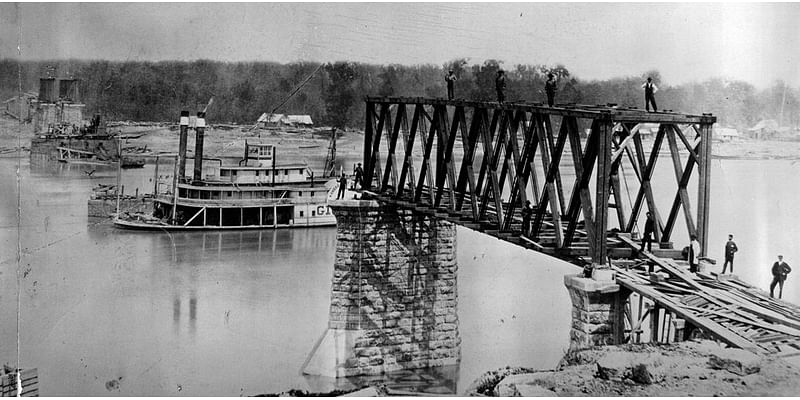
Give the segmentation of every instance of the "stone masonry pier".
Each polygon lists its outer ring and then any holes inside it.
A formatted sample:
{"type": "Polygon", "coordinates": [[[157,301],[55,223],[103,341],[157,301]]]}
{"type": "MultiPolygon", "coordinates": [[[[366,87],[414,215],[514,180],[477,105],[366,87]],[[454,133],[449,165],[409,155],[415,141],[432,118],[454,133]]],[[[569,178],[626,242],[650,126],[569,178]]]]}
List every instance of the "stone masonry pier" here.
{"type": "Polygon", "coordinates": [[[329,203],[337,219],[337,242],[332,284],[328,328],[313,350],[302,369],[305,374],[338,377],[361,375],[374,375],[396,370],[443,366],[457,364],[460,359],[460,343],[457,312],[457,292],[456,233],[454,224],[367,200],[342,200],[329,203]]]}

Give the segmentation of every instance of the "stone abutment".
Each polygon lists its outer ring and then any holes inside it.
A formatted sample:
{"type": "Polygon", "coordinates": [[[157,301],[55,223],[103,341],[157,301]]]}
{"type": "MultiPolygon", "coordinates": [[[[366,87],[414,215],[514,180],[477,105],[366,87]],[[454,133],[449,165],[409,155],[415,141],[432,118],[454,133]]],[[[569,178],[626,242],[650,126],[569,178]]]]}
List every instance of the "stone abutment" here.
{"type": "Polygon", "coordinates": [[[457,295],[456,228],[451,223],[369,200],[342,200],[329,203],[337,219],[337,241],[331,289],[331,300],[328,328],[313,350],[303,367],[303,373],[335,377],[362,375],[374,375],[397,370],[456,365],[460,359],[460,341],[457,311],[457,295]]]}

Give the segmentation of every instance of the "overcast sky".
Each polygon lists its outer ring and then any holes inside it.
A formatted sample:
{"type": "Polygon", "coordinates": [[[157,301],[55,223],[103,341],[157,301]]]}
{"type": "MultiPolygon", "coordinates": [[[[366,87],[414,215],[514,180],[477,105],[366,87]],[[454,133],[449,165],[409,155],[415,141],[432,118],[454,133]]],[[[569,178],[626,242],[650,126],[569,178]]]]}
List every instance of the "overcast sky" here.
{"type": "Polygon", "coordinates": [[[476,64],[491,58],[502,60],[507,68],[517,63],[562,64],[582,79],[603,79],[618,76],[638,75],[657,68],[668,85],[701,80],[714,76],[741,79],[763,88],[779,79],[800,87],[800,4],[784,3],[763,4],[633,3],[501,3],[227,3],[205,4],[182,3],[162,4],[132,3],[24,3],[17,6],[3,2],[0,6],[0,58],[17,58],[17,42],[21,32],[22,59],[68,58],[126,60],[190,60],[199,58],[232,61],[252,60],[286,62],[351,60],[371,63],[436,64],[463,57],[476,64]]]}

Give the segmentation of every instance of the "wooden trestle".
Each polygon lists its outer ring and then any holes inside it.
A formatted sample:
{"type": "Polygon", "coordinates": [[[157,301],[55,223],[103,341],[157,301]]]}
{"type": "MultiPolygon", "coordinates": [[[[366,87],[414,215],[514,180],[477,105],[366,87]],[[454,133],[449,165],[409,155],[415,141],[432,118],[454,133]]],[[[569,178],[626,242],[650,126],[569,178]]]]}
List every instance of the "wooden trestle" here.
{"type": "Polygon", "coordinates": [[[688,274],[682,253],[670,243],[682,213],[686,232],[678,240],[687,244],[691,235],[696,235],[706,255],[710,192],[711,130],[716,118],[710,114],[696,115],[645,111],[607,106],[567,105],[547,107],[540,104],[481,102],[418,98],[366,97],[363,197],[440,218],[578,265],[608,266],[615,270],[617,283],[626,291],[624,329],[618,329],[618,342],[642,341],[642,332],[650,332],[645,341],[670,341],[674,319],[730,345],[757,352],[800,353],[800,307],[766,297],[763,292],[739,280],[719,280],[706,274],[688,274]],[[639,242],[630,238],[644,228],[644,207],[652,213],[657,228],[652,252],[638,252],[639,242]],[[655,168],[665,142],[675,179],[654,176],[655,168]],[[523,234],[521,208],[529,200],[534,207],[529,234],[523,234]],[[669,208],[657,208],[665,193],[674,193],[669,208]]]}
{"type": "Polygon", "coordinates": [[[581,263],[605,265],[610,245],[629,255],[630,249],[607,237],[610,230],[627,233],[639,230],[645,205],[657,222],[655,239],[668,250],[677,219],[683,213],[687,233],[683,241],[695,234],[705,250],[708,221],[711,128],[716,119],[711,115],[689,115],[673,113],[654,113],[610,106],[564,105],[548,107],[537,104],[458,101],[420,98],[369,97],[366,101],[366,121],[364,147],[364,188],[383,202],[438,215],[451,221],[501,237],[509,237],[516,243],[581,263]],[[654,169],[666,137],[675,173],[674,198],[665,221],[659,211],[652,187],[654,169]],[[529,200],[534,208],[529,235],[518,237],[522,226],[521,207],[529,200]],[[689,186],[696,164],[698,171],[696,198],[690,197],[689,186]],[[653,139],[643,139],[642,131],[658,126],[653,139]],[[629,187],[624,170],[637,180],[629,187]],[[692,211],[693,201],[697,206],[696,216],[692,211]]]}

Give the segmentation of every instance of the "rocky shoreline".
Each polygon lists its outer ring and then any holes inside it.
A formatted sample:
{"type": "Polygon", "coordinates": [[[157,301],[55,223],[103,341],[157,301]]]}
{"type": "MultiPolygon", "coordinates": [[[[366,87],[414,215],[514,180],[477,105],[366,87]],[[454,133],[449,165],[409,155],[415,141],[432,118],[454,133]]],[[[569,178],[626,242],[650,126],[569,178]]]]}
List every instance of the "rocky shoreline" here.
{"type": "Polygon", "coordinates": [[[599,347],[567,353],[557,368],[543,371],[534,371],[524,368],[509,368],[488,372],[473,383],[465,394],[472,396],[547,396],[591,396],[596,397],[621,396],[651,397],[656,396],[793,396],[798,394],[800,371],[795,360],[756,355],[745,350],[728,348],[715,342],[706,340],[657,345],[643,344],[599,347]]]}

